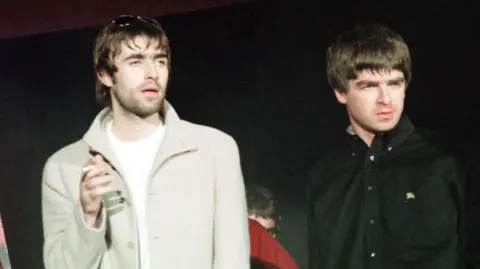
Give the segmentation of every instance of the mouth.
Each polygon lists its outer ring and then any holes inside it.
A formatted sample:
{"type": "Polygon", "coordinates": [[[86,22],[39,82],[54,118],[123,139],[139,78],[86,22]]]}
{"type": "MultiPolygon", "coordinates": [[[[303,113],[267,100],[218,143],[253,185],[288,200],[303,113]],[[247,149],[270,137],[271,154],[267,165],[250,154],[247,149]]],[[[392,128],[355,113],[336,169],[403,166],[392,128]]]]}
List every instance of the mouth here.
{"type": "Polygon", "coordinates": [[[377,118],[381,120],[389,120],[393,118],[394,112],[395,111],[381,111],[376,113],[377,118]]]}
{"type": "Polygon", "coordinates": [[[154,88],[147,88],[140,91],[142,92],[140,93],[151,96],[154,95],[158,95],[159,92],[158,89],[154,88]]]}

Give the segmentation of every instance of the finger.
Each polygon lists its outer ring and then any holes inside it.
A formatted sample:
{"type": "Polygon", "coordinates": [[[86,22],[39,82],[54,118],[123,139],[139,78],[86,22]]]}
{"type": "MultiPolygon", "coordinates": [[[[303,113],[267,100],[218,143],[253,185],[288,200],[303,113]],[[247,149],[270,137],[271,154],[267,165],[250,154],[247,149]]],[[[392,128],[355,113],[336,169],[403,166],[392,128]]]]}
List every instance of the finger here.
{"type": "Polygon", "coordinates": [[[94,160],[95,164],[99,165],[100,164],[105,163],[104,159],[103,159],[102,155],[98,154],[94,156],[94,160]]]}
{"type": "Polygon", "coordinates": [[[108,171],[107,172],[111,170],[113,170],[111,166],[107,163],[105,162],[103,162],[96,165],[99,169],[100,169],[104,171],[108,171]]]}
{"type": "Polygon", "coordinates": [[[82,178],[82,182],[88,181],[93,178],[100,175],[103,171],[98,167],[96,166],[92,166],[94,167],[90,167],[83,175],[82,178]]]}
{"type": "Polygon", "coordinates": [[[114,177],[113,175],[107,175],[105,176],[95,177],[90,180],[89,180],[88,184],[92,185],[93,186],[105,186],[109,184],[113,181],[114,177]]]}
{"type": "Polygon", "coordinates": [[[82,173],[84,173],[84,174],[88,172],[93,168],[97,166],[100,167],[106,162],[103,161],[103,157],[99,154],[96,154],[89,159],[85,166],[85,167],[82,168],[82,173]]]}
{"type": "Polygon", "coordinates": [[[97,187],[85,193],[85,196],[89,198],[87,199],[93,202],[94,202],[97,200],[103,199],[102,198],[102,196],[110,192],[114,192],[114,189],[111,187],[97,187]]]}
{"type": "Polygon", "coordinates": [[[83,174],[85,174],[94,168],[95,168],[95,165],[91,164],[93,165],[88,165],[82,168],[82,170],[81,170],[83,174]]]}
{"type": "Polygon", "coordinates": [[[104,186],[110,184],[113,180],[113,175],[108,175],[106,176],[94,177],[90,179],[86,180],[85,179],[82,183],[83,187],[87,190],[91,190],[95,188],[104,186]]]}
{"type": "Polygon", "coordinates": [[[110,173],[111,169],[110,165],[102,164],[101,165],[97,165],[85,173],[82,179],[82,181],[89,180],[95,177],[97,177],[105,175],[110,173]]]}
{"type": "Polygon", "coordinates": [[[96,164],[95,157],[96,156],[92,156],[88,161],[87,164],[90,165],[95,165],[96,164]]]}
{"type": "Polygon", "coordinates": [[[100,197],[105,194],[115,191],[113,187],[109,186],[104,186],[106,187],[98,187],[93,190],[92,191],[95,197],[100,197]]]}

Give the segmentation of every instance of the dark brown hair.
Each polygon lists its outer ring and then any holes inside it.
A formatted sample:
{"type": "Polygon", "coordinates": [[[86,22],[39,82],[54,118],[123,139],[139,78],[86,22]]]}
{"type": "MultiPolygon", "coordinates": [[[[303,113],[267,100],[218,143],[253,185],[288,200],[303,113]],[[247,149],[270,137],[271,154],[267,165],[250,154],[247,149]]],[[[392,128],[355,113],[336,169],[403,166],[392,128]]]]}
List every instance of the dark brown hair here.
{"type": "Polygon", "coordinates": [[[411,79],[411,58],[409,49],[403,38],[392,30],[384,26],[372,24],[374,25],[357,26],[350,30],[340,33],[335,39],[327,51],[326,60],[326,69],[328,81],[332,88],[341,92],[345,92],[348,84],[348,80],[357,78],[358,72],[367,69],[376,72],[383,70],[389,71],[394,69],[403,72],[407,86],[411,79]]]}

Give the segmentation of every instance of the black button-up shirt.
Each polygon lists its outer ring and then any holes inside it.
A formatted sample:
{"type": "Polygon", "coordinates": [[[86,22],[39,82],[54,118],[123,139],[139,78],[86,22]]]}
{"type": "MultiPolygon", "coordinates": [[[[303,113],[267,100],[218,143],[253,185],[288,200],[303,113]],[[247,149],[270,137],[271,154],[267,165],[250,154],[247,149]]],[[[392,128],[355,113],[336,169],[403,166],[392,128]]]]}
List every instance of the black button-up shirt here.
{"type": "Polygon", "coordinates": [[[308,183],[308,216],[309,262],[312,269],[443,269],[464,269],[462,258],[463,245],[461,233],[464,198],[464,189],[465,169],[462,163],[447,150],[433,141],[431,133],[416,130],[407,118],[403,117],[394,129],[382,135],[377,135],[369,148],[358,136],[345,134],[345,140],[313,167],[308,183]]]}

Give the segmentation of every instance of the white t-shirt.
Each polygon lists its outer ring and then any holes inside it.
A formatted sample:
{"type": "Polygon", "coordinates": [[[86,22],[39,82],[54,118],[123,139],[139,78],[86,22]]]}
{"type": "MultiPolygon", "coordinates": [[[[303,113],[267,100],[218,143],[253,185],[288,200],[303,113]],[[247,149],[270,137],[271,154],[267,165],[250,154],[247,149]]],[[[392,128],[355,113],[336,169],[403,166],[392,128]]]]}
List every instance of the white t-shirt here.
{"type": "Polygon", "coordinates": [[[125,175],[126,182],[130,189],[137,217],[138,228],[141,269],[150,269],[150,256],[148,244],[148,235],[146,219],[146,206],[148,191],[147,191],[150,174],[155,157],[158,151],[159,146],[163,138],[165,131],[164,125],[160,125],[150,136],[136,141],[121,141],[112,133],[112,121],[107,124],[106,132],[111,145],[115,152],[125,175]]]}

